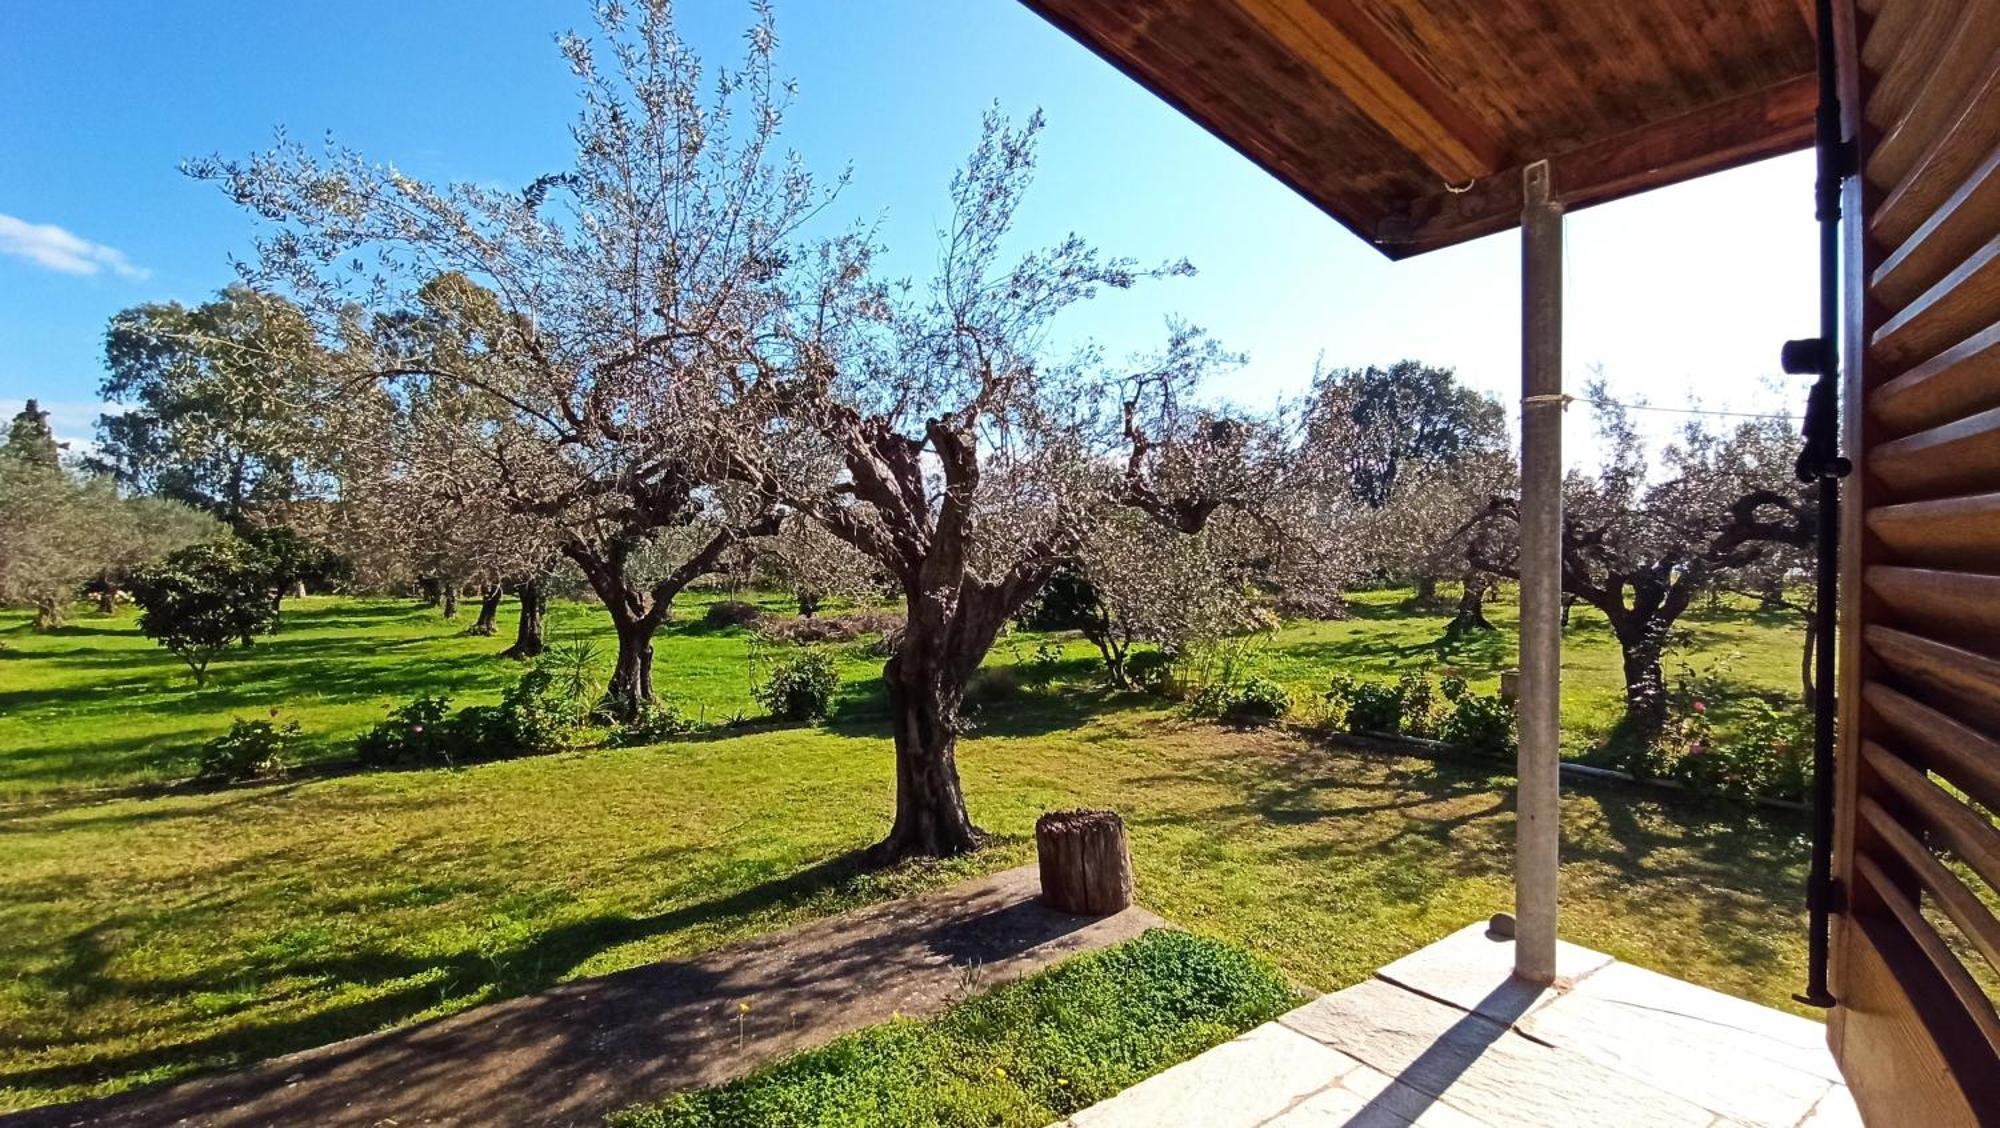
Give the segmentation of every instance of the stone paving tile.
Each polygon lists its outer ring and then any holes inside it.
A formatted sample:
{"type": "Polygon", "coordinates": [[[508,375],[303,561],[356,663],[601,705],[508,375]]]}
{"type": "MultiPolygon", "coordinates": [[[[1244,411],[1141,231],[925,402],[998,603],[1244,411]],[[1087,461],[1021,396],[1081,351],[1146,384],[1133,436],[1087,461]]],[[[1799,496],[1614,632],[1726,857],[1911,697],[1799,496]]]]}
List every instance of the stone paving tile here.
{"type": "Polygon", "coordinates": [[[1373,1068],[1358,1063],[1333,1086],[1304,1100],[1290,1111],[1267,1123],[1267,1128],[1403,1128],[1486,1128],[1488,1123],[1461,1112],[1444,1101],[1413,1088],[1373,1068]]]}
{"type": "Polygon", "coordinates": [[[1822,1023],[1769,1008],[1624,963],[1614,963],[1580,983],[1565,1003],[1562,1015],[1544,1009],[1519,1024],[1525,1033],[1558,1041],[1564,1026],[1583,1021],[1583,1007],[1571,1007],[1571,1002],[1590,1001],[1609,1005],[1611,1018],[1623,1014],[1622,1022],[1582,1036],[1594,1044],[1615,1043],[1616,1038],[1603,1038],[1642,1020],[1647,1028],[1671,1031],[1695,1040],[1705,1040],[1732,1055],[1744,1055],[1835,1083],[1843,1081],[1826,1043],[1826,1028],[1822,1023]]]}
{"type": "Polygon", "coordinates": [[[1305,1005],[1280,1019],[1072,1118],[1075,1128],[1166,1128],[1183,1125],[1258,1128],[1481,1128],[1687,1125],[1696,1128],[1859,1128],[1860,1121],[1817,1023],[1623,964],[1570,944],[1558,948],[1558,985],[1549,989],[1509,986],[1513,945],[1487,936],[1481,923],[1382,968],[1377,977],[1305,1005]],[[1339,1066],[1299,1048],[1299,1036],[1318,1042],[1339,1066]],[[1144,1092],[1144,1102],[1125,1107],[1127,1097],[1144,1092]],[[1275,1027],[1296,1037],[1264,1036],[1275,1027]],[[1338,1079],[1314,1083],[1322,1071],[1338,1079]],[[1154,1087],[1179,1072],[1183,1079],[1154,1087]]]}
{"type": "Polygon", "coordinates": [[[1556,983],[1543,989],[1512,978],[1514,943],[1489,932],[1485,923],[1473,924],[1406,956],[1377,971],[1377,977],[1503,1023],[1512,1023],[1554,1000],[1564,991],[1613,962],[1609,956],[1565,942],[1558,942],[1556,983]]]}
{"type": "Polygon", "coordinates": [[[1445,1099],[1456,1109],[1492,1123],[1561,1126],[1706,1126],[1714,1119],[1713,1113],[1686,1099],[1605,1068],[1577,1054],[1546,1046],[1489,1020],[1421,996],[1382,980],[1370,980],[1310,1003],[1278,1021],[1351,1056],[1417,1090],[1445,1099]]]}
{"type": "Polygon", "coordinates": [[[1159,1128],[1165,1124],[1189,1128],[1254,1128],[1271,1120],[1314,1093],[1328,1087],[1360,1063],[1282,1025],[1268,1023],[1151,1078],[1070,1118],[1069,1128],[1159,1128]]]}
{"type": "Polygon", "coordinates": [[[1800,1057],[1786,1042],[1776,1042],[1760,1032],[1713,1020],[1713,1005],[1679,991],[1662,991],[1650,980],[1635,979],[1601,993],[1579,988],[1529,1016],[1521,1027],[1524,1032],[1639,1082],[1671,1091],[1733,1121],[1762,1128],[1792,1128],[1800,1123],[1832,1086],[1828,1078],[1793,1066],[1787,1059],[1800,1057]]]}
{"type": "Polygon", "coordinates": [[[1799,1128],[1863,1128],[1863,1123],[1849,1089],[1844,1084],[1833,1086],[1799,1128]]]}

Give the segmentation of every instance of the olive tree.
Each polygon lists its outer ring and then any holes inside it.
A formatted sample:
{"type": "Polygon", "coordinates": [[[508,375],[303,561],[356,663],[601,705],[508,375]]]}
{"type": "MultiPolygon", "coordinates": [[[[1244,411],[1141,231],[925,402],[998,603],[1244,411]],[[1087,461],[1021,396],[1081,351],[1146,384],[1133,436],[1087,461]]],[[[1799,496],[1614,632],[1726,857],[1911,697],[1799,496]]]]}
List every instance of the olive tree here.
{"type": "MultiPolygon", "coordinates": [[[[1622,652],[1627,722],[1642,734],[1656,730],[1664,719],[1665,689],[1661,663],[1673,626],[1699,595],[1781,554],[1800,552],[1813,544],[1816,510],[1792,472],[1795,440],[1781,422],[1749,420],[1729,430],[1714,429],[1697,418],[1654,460],[1623,407],[1611,404],[1601,383],[1591,386],[1607,457],[1596,475],[1573,472],[1565,480],[1561,562],[1563,591],[1604,613],[1622,652]]],[[[1468,554],[1475,565],[1518,580],[1518,500],[1500,495],[1468,530],[1468,554]]]]}
{"type": "Polygon", "coordinates": [[[289,294],[337,346],[324,390],[344,395],[365,384],[401,386],[390,395],[474,400],[479,487],[506,511],[559,529],[557,548],[583,572],[617,627],[618,656],[606,694],[616,711],[632,716],[650,695],[652,639],[684,585],[714,568],[731,545],[775,525],[776,515],[726,495],[690,443],[685,388],[709,380],[719,353],[767,335],[793,270],[795,236],[832,195],[775,143],[791,93],[772,68],[776,39],[768,11],[760,9],[739,65],[710,74],[675,29],[671,3],[654,0],[636,7],[601,4],[595,37],[568,33],[559,40],[580,94],[573,163],[515,192],[475,182],[435,186],[331,144],[320,153],[286,140],[247,160],[203,158],[186,167],[277,227],[261,243],[253,280],[289,294]],[[630,565],[672,530],[683,557],[643,579],[630,565]]]}
{"type": "Polygon", "coordinates": [[[995,112],[951,189],[951,219],[942,234],[937,275],[925,286],[886,286],[875,279],[873,242],[859,234],[827,241],[811,255],[780,334],[727,342],[715,383],[709,446],[730,477],[856,547],[896,580],[906,607],[901,642],[884,669],[896,754],[896,817],[875,858],[954,854],[983,840],[966,809],[955,758],[965,686],[1004,626],[1081,547],[1107,512],[1130,507],[1166,528],[1197,534],[1219,509],[1249,509],[1286,491],[1285,466],[1263,428],[1200,408],[1192,391],[1229,356],[1197,330],[1177,324],[1157,354],[1111,369],[1092,351],[1061,353],[1049,344],[1052,319],[1103,290],[1188,271],[1184,262],[1143,269],[1130,260],[1105,257],[1077,236],[1010,260],[1001,252],[1033,173],[1039,115],[1016,129],[995,112]]]}
{"type": "MultiPolygon", "coordinates": [[[[190,507],[164,499],[123,497],[112,478],[63,464],[45,430],[17,422],[6,443],[0,445],[0,603],[29,605],[35,609],[37,630],[52,630],[64,624],[70,606],[87,582],[113,591],[132,570],[174,549],[214,537],[220,530],[215,521],[190,507]]],[[[24,415],[37,414],[32,403],[24,415]]]]}

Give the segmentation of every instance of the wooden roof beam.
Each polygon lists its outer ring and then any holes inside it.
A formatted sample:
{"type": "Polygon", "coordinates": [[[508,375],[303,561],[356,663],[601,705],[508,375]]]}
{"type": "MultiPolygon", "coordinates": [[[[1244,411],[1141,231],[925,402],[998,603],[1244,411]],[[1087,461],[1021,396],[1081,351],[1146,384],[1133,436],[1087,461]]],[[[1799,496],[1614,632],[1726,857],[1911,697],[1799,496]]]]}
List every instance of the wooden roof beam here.
{"type": "MultiPolygon", "coordinates": [[[[1567,210],[1605,202],[1648,189],[1811,146],[1818,82],[1808,74],[1549,157],[1556,194],[1567,210]]],[[[1463,192],[1442,191],[1413,202],[1408,216],[1384,219],[1376,233],[1377,246],[1393,258],[1400,258],[1516,226],[1522,207],[1520,176],[1516,174],[1489,177],[1463,192]]]]}
{"type": "Polygon", "coordinates": [[[1445,181],[1454,184],[1478,180],[1508,166],[1507,154],[1498,137],[1459,104],[1448,88],[1415,60],[1352,0],[1234,0],[1238,8],[1274,40],[1319,73],[1357,108],[1445,181]]]}

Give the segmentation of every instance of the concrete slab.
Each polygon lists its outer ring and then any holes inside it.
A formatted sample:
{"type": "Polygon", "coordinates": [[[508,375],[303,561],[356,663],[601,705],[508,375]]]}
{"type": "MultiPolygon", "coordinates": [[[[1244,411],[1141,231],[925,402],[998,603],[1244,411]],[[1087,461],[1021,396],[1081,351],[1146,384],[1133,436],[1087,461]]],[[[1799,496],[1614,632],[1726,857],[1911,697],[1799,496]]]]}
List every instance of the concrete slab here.
{"type": "Polygon", "coordinates": [[[1166,1123],[1196,1128],[1254,1128],[1280,1115],[1310,1095],[1324,1090],[1360,1063],[1281,1025],[1266,1024],[1124,1091],[1113,1100],[1100,1103],[1069,1118],[1069,1128],[1155,1128],[1166,1123]]]}
{"type": "Polygon", "coordinates": [[[1379,970],[1376,977],[1508,1025],[1550,1002],[1593,973],[1613,963],[1611,957],[1565,942],[1557,942],[1557,981],[1548,987],[1538,987],[1513,978],[1514,941],[1489,932],[1485,923],[1470,925],[1379,970]]]}

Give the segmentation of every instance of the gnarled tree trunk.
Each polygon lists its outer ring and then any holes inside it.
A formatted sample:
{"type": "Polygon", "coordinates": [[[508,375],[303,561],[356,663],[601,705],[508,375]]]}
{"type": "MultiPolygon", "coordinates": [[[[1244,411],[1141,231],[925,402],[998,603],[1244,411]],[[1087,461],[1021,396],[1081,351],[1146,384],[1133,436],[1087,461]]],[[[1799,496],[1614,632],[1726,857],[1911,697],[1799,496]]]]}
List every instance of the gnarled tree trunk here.
{"type": "Polygon", "coordinates": [[[1453,639],[1474,631],[1492,631],[1496,629],[1484,616],[1483,606],[1492,582],[1482,573],[1472,572],[1465,576],[1462,590],[1454,617],[1447,626],[1445,633],[1446,639],[1453,639]]]}
{"type": "Polygon", "coordinates": [[[496,633],[497,625],[497,614],[505,593],[505,588],[497,583],[482,592],[479,613],[474,623],[464,632],[469,635],[490,636],[496,633]]]}
{"type": "Polygon", "coordinates": [[[617,653],[612,675],[605,690],[605,707],[611,715],[620,720],[634,720],[654,698],[652,667],[654,652],[652,640],[659,624],[650,614],[633,619],[614,615],[617,638],[617,653]]]}
{"type": "Polygon", "coordinates": [[[539,656],[545,648],[543,633],[543,615],[546,604],[546,594],[543,580],[538,577],[520,584],[516,593],[521,607],[515,643],[501,655],[506,658],[526,660],[539,656]]]}
{"type": "Polygon", "coordinates": [[[971,822],[965,803],[955,757],[963,686],[903,658],[910,642],[906,636],[903,649],[885,665],[885,679],[894,727],[896,774],[896,813],[890,834],[871,849],[870,859],[881,864],[911,857],[944,857],[972,851],[984,842],[985,834],[971,822]]]}
{"type": "MultiPolygon", "coordinates": [[[[881,863],[913,857],[947,857],[977,849],[986,839],[967,812],[955,758],[964,689],[1008,619],[1047,578],[986,585],[969,579],[922,589],[910,583],[903,639],[884,671],[894,727],[897,783],[895,821],[888,836],[870,850],[870,860],[881,863]]],[[[956,572],[955,561],[935,557],[928,565],[946,573],[956,572]]]]}
{"type": "Polygon", "coordinates": [[[1625,686],[1626,724],[1642,735],[1657,733],[1665,721],[1667,698],[1662,662],[1669,622],[1662,622],[1651,616],[1620,617],[1613,625],[1614,634],[1620,645],[1625,686]]]}
{"type": "Polygon", "coordinates": [[[629,576],[627,563],[636,542],[630,538],[614,538],[605,542],[572,541],[562,551],[581,568],[612,619],[618,638],[617,659],[600,708],[617,721],[635,721],[654,700],[652,670],[654,634],[671,616],[673,600],[693,581],[714,571],[725,551],[746,537],[776,532],[777,516],[767,514],[740,528],[724,528],[671,572],[647,588],[629,576]]]}
{"type": "Polygon", "coordinates": [[[459,593],[457,582],[447,580],[442,587],[442,616],[448,620],[455,619],[458,611],[459,593]]]}
{"type": "Polygon", "coordinates": [[[1428,609],[1440,606],[1441,602],[1437,591],[1438,581],[1436,576],[1428,574],[1417,576],[1412,601],[1413,606],[1420,609],[1428,609]]]}

